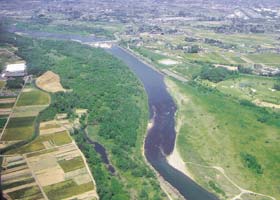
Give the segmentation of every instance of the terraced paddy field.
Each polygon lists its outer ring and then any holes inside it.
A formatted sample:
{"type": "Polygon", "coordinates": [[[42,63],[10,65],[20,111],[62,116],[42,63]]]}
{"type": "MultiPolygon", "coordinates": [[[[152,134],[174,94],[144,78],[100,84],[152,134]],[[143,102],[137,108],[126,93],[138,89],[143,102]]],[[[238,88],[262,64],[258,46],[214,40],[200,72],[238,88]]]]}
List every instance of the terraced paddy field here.
{"type": "Polygon", "coordinates": [[[249,104],[244,103],[213,89],[201,86],[195,83],[185,84],[175,81],[168,80],[167,85],[178,105],[177,122],[178,136],[176,144],[178,149],[187,168],[196,181],[210,191],[214,192],[222,199],[231,199],[239,197],[244,200],[251,199],[264,199],[266,200],[279,198],[279,192],[278,187],[280,178],[278,171],[280,161],[278,154],[279,150],[278,146],[279,142],[279,113],[249,104]]]}

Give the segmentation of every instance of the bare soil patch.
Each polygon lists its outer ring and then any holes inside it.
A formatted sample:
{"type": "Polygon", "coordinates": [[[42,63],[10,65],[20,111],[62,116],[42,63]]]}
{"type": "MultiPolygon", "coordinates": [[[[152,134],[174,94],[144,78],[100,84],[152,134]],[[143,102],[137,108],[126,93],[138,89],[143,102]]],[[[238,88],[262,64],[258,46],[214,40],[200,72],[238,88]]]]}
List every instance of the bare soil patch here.
{"type": "Polygon", "coordinates": [[[62,86],[60,82],[60,78],[59,75],[56,74],[51,71],[48,71],[44,73],[44,74],[37,78],[36,83],[36,84],[39,88],[48,92],[55,93],[55,92],[66,91],[62,86]]]}

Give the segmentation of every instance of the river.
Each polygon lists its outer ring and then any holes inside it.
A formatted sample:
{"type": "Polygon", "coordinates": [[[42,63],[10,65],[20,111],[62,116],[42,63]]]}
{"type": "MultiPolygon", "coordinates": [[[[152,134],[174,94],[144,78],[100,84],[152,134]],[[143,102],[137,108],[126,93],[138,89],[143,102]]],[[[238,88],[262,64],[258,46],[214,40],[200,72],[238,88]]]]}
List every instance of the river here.
{"type": "Polygon", "coordinates": [[[152,166],[158,171],[160,175],[182,194],[187,200],[217,200],[217,197],[205,190],[184,174],[169,165],[166,159],[166,155],[169,155],[173,150],[176,136],[175,127],[175,120],[174,118],[176,110],[176,106],[172,98],[168,92],[165,84],[163,75],[145,64],[137,58],[124,50],[117,46],[115,46],[107,51],[117,57],[130,67],[135,74],[142,82],[147,93],[149,102],[150,120],[153,120],[153,126],[149,130],[145,142],[145,156],[152,166]]]}
{"type": "MultiPolygon", "coordinates": [[[[150,164],[158,171],[160,175],[182,194],[187,200],[217,200],[218,198],[204,189],[188,177],[168,164],[166,157],[168,155],[173,151],[176,137],[175,126],[175,118],[176,106],[171,96],[168,92],[165,84],[163,75],[150,67],[128,52],[117,46],[113,46],[112,48],[107,50],[109,52],[129,66],[129,67],[141,81],[145,89],[148,96],[149,104],[150,118],[154,122],[152,127],[148,131],[145,142],[145,155],[150,164]]],[[[50,34],[42,32],[37,32],[33,31],[24,33],[33,37],[38,37],[69,40],[80,40],[82,43],[95,42],[95,38],[88,36],[80,36],[68,34],[64,34],[56,33],[50,34]]],[[[10,32],[16,32],[14,30],[10,32]]]]}

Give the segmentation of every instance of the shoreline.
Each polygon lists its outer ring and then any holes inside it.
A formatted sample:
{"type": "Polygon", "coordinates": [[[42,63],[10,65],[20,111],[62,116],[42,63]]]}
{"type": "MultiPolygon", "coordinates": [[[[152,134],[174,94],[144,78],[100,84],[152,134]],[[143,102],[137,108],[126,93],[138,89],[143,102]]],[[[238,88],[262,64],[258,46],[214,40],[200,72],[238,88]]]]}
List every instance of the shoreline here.
{"type": "Polygon", "coordinates": [[[149,163],[145,155],[145,144],[146,138],[150,129],[153,127],[154,123],[154,118],[152,118],[152,119],[148,121],[146,132],[146,133],[143,139],[142,151],[142,155],[147,166],[154,172],[155,172],[157,179],[159,182],[161,188],[166,195],[169,200],[183,200],[185,199],[177,189],[175,188],[160,175],[158,171],[149,163]]]}
{"type": "MultiPolygon", "coordinates": [[[[180,111],[180,105],[179,107],[177,98],[175,98],[174,94],[172,91],[172,84],[173,84],[169,79],[165,79],[165,81],[164,81],[167,87],[167,89],[171,95],[175,102],[177,107],[177,110],[175,114],[175,126],[176,136],[174,146],[172,153],[167,156],[166,158],[168,163],[173,167],[187,176],[191,179],[196,182],[194,178],[194,176],[189,170],[185,162],[180,154],[177,144],[177,140],[180,133],[180,130],[183,124],[184,119],[178,116],[180,111]]],[[[184,97],[178,97],[181,99],[178,101],[186,100],[184,97]]]]}
{"type": "MultiPolygon", "coordinates": [[[[146,135],[144,136],[142,150],[142,154],[146,163],[156,174],[158,180],[162,189],[170,200],[177,199],[185,199],[178,190],[174,187],[160,175],[158,171],[149,163],[145,155],[145,143],[146,139],[149,129],[153,127],[154,120],[154,116],[152,119],[148,121],[146,135]]],[[[177,148],[177,147],[176,143],[178,134],[181,127],[181,122],[179,125],[178,122],[177,117],[178,109],[175,114],[175,127],[176,135],[175,144],[172,153],[166,157],[168,164],[184,174],[193,180],[194,180],[193,176],[192,175],[188,170],[177,148]]],[[[119,45],[118,44],[119,47],[128,53],[141,61],[148,66],[162,75],[164,76],[164,80],[166,76],[158,69],[151,64],[147,62],[144,58],[136,54],[130,49],[125,48],[119,45]]],[[[168,84],[167,84],[165,80],[164,82],[168,91],[169,89],[168,84]]],[[[175,101],[176,104],[176,98],[172,97],[175,101]]],[[[171,91],[170,94],[172,94],[171,91]]]]}

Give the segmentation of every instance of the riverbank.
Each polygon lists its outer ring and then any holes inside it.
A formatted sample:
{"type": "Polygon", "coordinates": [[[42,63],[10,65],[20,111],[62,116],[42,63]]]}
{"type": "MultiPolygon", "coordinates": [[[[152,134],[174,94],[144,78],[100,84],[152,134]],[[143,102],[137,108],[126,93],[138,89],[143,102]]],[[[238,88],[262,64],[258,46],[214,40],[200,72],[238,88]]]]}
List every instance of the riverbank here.
{"type": "MultiPolygon", "coordinates": [[[[166,155],[170,155],[174,149],[176,136],[175,125],[175,115],[177,107],[173,99],[168,91],[164,80],[165,76],[157,70],[152,70],[155,68],[150,65],[147,65],[135,54],[117,46],[116,46],[109,50],[112,54],[119,58],[127,64],[143,83],[149,98],[150,116],[155,112],[154,119],[154,126],[152,126],[146,136],[145,145],[145,156],[150,165],[153,167],[161,183],[166,183],[171,184],[179,193],[185,199],[191,200],[200,199],[217,200],[217,198],[199,185],[184,173],[170,165],[166,159],[166,155]]],[[[174,199],[179,199],[175,197],[174,199]]],[[[164,188],[164,186],[160,185],[164,188]]]]}
{"type": "Polygon", "coordinates": [[[167,89],[174,99],[178,109],[175,116],[176,119],[175,124],[176,135],[175,144],[174,148],[171,154],[167,156],[167,160],[170,165],[176,169],[183,173],[187,176],[193,180],[195,180],[194,177],[188,169],[185,163],[180,154],[179,150],[177,146],[177,140],[180,133],[181,128],[184,122],[184,118],[183,117],[180,113],[183,102],[188,100],[188,98],[178,92],[174,92],[174,87],[176,87],[176,86],[171,80],[166,78],[165,81],[165,83],[167,87],[167,89]]]}
{"type": "Polygon", "coordinates": [[[142,151],[142,155],[147,166],[152,170],[153,170],[157,177],[158,182],[159,181],[161,189],[162,189],[167,196],[169,200],[183,200],[185,199],[176,188],[175,188],[160,175],[153,167],[148,161],[146,158],[145,153],[145,143],[147,135],[150,129],[153,127],[154,123],[154,118],[153,118],[148,122],[147,127],[147,133],[144,138],[143,140],[142,151]]]}

